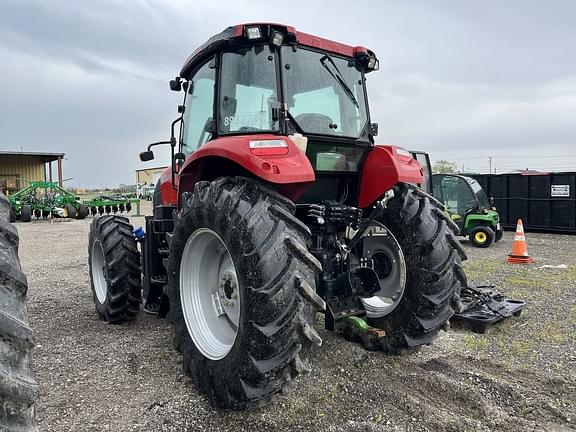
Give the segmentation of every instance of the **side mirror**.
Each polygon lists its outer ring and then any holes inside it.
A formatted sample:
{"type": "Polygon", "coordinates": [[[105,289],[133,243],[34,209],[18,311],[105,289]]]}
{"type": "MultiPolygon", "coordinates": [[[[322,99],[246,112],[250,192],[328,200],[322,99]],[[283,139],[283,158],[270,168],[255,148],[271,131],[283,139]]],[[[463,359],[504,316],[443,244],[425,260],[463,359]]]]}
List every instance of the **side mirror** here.
{"type": "Polygon", "coordinates": [[[153,151],[149,150],[147,151],[141,152],[139,155],[141,161],[144,162],[149,161],[154,159],[154,155],[153,151]]]}
{"type": "Polygon", "coordinates": [[[169,85],[170,83],[170,90],[175,91],[181,91],[182,87],[182,85],[181,78],[179,77],[174,78],[176,79],[170,80],[169,85]]]}

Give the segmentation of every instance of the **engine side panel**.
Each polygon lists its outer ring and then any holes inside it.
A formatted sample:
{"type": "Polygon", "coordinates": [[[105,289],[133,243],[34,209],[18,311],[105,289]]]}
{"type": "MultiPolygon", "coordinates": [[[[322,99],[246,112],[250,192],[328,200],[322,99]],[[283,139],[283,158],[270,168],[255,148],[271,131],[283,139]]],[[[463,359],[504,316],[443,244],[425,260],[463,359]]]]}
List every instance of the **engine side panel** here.
{"type": "Polygon", "coordinates": [[[366,159],[362,176],[358,204],[358,208],[365,208],[371,205],[378,199],[388,190],[399,182],[408,183],[420,184],[424,183],[424,172],[419,162],[412,158],[411,154],[407,151],[399,147],[391,145],[376,145],[373,150],[369,153],[366,159]]]}

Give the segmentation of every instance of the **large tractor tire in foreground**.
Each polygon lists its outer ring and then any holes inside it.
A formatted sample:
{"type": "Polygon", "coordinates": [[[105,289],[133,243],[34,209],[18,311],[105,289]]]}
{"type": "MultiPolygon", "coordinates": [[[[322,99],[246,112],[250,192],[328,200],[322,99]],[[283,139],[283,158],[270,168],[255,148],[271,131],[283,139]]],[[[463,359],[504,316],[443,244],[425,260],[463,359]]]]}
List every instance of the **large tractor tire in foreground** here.
{"type": "Polygon", "coordinates": [[[369,319],[369,324],[385,330],[386,335],[382,340],[382,349],[387,352],[396,353],[431,342],[442,328],[447,328],[448,322],[455,310],[459,310],[460,306],[459,296],[461,287],[466,286],[466,278],[461,266],[461,260],[467,259],[464,250],[456,238],[457,227],[445,214],[440,203],[420,189],[406,184],[401,184],[395,188],[395,196],[388,204],[383,216],[379,221],[389,229],[397,240],[402,250],[405,261],[406,280],[402,297],[393,311],[384,317],[369,319]]]}
{"type": "Polygon", "coordinates": [[[9,205],[6,198],[0,193],[0,431],[36,431],[35,408],[34,404],[39,395],[38,386],[31,369],[31,350],[34,345],[32,331],[27,322],[26,300],[27,286],[26,276],[22,273],[18,256],[18,233],[14,226],[9,223],[9,205]]]}
{"type": "Polygon", "coordinates": [[[306,357],[311,344],[321,345],[321,339],[314,329],[315,309],[324,307],[324,302],[315,294],[315,273],[320,270],[320,264],[308,251],[306,245],[311,233],[294,215],[295,207],[290,201],[253,181],[237,178],[221,178],[212,182],[201,182],[196,185],[194,193],[182,196],[184,205],[175,229],[170,251],[168,292],[170,303],[169,317],[175,328],[176,347],[182,352],[184,368],[199,389],[205,393],[213,404],[222,408],[245,409],[265,404],[276,393],[286,388],[296,376],[310,370],[306,357]]]}
{"type": "Polygon", "coordinates": [[[111,215],[95,217],[91,224],[88,249],[91,284],[96,310],[100,318],[110,323],[119,323],[134,319],[140,310],[141,298],[141,282],[140,255],[133,233],[133,228],[126,217],[111,215]]]}

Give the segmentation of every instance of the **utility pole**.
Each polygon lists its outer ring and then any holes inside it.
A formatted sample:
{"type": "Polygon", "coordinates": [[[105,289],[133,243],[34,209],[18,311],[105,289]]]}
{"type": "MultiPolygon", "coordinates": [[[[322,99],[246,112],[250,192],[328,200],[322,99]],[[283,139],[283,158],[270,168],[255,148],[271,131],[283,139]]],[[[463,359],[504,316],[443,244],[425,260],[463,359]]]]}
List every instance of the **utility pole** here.
{"type": "Polygon", "coordinates": [[[489,156],[489,174],[492,174],[492,158],[493,157],[489,156]]]}

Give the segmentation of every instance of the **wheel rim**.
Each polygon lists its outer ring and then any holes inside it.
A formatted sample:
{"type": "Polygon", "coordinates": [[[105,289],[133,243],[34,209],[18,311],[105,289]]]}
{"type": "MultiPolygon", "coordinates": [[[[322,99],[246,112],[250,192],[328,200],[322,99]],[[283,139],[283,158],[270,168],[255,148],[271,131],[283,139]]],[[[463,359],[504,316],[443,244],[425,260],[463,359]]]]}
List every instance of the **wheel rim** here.
{"type": "Polygon", "coordinates": [[[477,232],[474,237],[476,242],[481,244],[486,242],[487,237],[485,233],[480,231],[481,232],[477,232]]]}
{"type": "Polygon", "coordinates": [[[392,233],[382,225],[378,224],[366,231],[364,242],[365,257],[373,259],[374,267],[381,285],[381,289],[375,296],[368,298],[360,298],[363,304],[369,318],[378,318],[386,316],[393,312],[402,300],[406,286],[406,262],[400,245],[392,233]]]}
{"type": "Polygon", "coordinates": [[[91,262],[92,272],[92,280],[98,301],[102,304],[106,301],[107,289],[107,285],[105,273],[105,261],[103,248],[100,241],[94,241],[92,248],[91,262]]]}
{"type": "Polygon", "coordinates": [[[236,270],[230,254],[224,242],[213,230],[202,228],[195,231],[188,240],[184,248],[180,265],[180,295],[183,315],[189,334],[198,350],[206,357],[212,360],[218,360],[224,358],[231,350],[236,338],[240,321],[241,302],[240,293],[236,270]]]}

